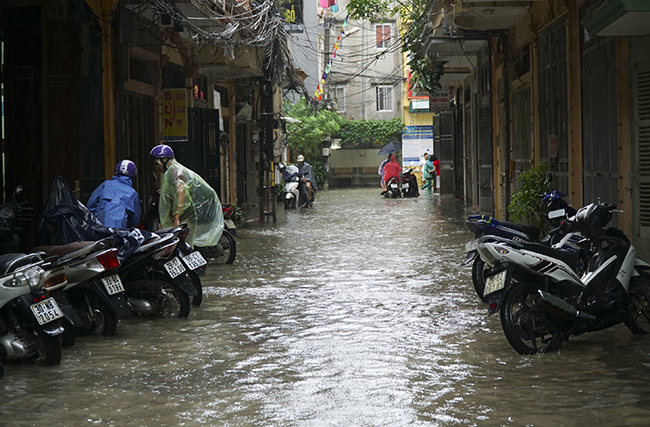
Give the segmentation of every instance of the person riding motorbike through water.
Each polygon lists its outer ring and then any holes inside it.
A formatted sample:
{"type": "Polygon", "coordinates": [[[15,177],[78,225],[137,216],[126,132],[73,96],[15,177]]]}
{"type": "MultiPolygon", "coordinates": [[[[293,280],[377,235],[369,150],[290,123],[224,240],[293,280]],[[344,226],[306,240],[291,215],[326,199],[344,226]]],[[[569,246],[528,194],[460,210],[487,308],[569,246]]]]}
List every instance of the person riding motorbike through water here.
{"type": "Polygon", "coordinates": [[[160,175],[160,197],[158,206],[161,226],[165,228],[179,225],[184,222],[188,223],[191,232],[185,241],[192,246],[209,248],[217,245],[223,232],[224,224],[222,205],[215,191],[196,173],[175,160],[173,150],[168,145],[158,145],[151,150],[150,155],[154,162],[154,171],[160,175]]]}
{"type": "Polygon", "coordinates": [[[125,229],[137,226],[140,220],[141,211],[140,204],[140,199],[137,193],[133,187],[133,178],[137,173],[137,169],[135,163],[126,159],[117,163],[115,168],[114,175],[110,180],[106,180],[95,189],[88,200],[87,207],[104,226],[111,228],[116,228],[125,229]]]}
{"type": "Polygon", "coordinates": [[[316,182],[314,173],[313,168],[310,164],[306,162],[303,155],[299,155],[296,160],[296,164],[298,168],[303,175],[303,181],[305,182],[307,190],[309,196],[309,200],[312,200],[313,191],[318,189],[316,182]]]}
{"type": "Polygon", "coordinates": [[[298,186],[299,196],[299,207],[305,206],[309,208],[311,204],[307,190],[305,181],[303,179],[303,174],[299,170],[295,173],[290,173],[287,167],[280,163],[278,166],[280,171],[282,175],[283,180],[286,182],[292,181],[295,177],[299,178],[298,186]]]}
{"type": "Polygon", "coordinates": [[[400,165],[397,162],[397,157],[393,153],[390,157],[390,161],[384,166],[384,182],[387,183],[393,177],[398,179],[402,169],[400,165]]]}

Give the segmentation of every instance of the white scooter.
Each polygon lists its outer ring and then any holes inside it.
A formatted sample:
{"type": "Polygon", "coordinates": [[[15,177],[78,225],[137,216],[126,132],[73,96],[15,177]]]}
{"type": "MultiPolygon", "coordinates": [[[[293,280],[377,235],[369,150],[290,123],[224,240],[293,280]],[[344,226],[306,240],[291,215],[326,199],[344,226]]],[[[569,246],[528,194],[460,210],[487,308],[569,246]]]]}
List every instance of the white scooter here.
{"type": "Polygon", "coordinates": [[[499,310],[504,334],[513,348],[520,354],[542,353],[557,350],[569,336],[600,330],[623,322],[635,335],[650,332],[650,265],[636,258],[635,249],[621,230],[612,227],[603,229],[611,219],[615,204],[591,204],[580,209],[567,223],[569,229],[576,229],[588,240],[591,250],[586,272],[580,278],[570,264],[576,255],[537,243],[506,241],[495,241],[489,236],[479,238],[478,253],[489,268],[485,273],[485,295],[488,300],[490,315],[499,310]]]}
{"type": "Polygon", "coordinates": [[[283,169],[283,177],[286,183],[284,189],[285,193],[284,206],[285,209],[294,209],[301,206],[300,193],[301,175],[297,166],[293,165],[290,165],[283,169]]]}

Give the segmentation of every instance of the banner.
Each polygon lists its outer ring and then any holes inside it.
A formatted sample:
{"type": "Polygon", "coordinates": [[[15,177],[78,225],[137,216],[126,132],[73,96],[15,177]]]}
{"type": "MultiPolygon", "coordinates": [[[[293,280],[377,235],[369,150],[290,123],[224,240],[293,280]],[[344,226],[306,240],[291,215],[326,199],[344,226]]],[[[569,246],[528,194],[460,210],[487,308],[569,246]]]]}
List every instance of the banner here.
{"type": "Polygon", "coordinates": [[[187,125],[187,112],[186,89],[166,89],[162,91],[163,93],[162,103],[163,113],[163,130],[162,141],[167,142],[182,142],[188,140],[187,125]]]}
{"type": "Polygon", "coordinates": [[[406,126],[406,128],[402,135],[402,168],[419,167],[424,152],[433,153],[433,125],[422,125],[420,126],[406,126]]]}

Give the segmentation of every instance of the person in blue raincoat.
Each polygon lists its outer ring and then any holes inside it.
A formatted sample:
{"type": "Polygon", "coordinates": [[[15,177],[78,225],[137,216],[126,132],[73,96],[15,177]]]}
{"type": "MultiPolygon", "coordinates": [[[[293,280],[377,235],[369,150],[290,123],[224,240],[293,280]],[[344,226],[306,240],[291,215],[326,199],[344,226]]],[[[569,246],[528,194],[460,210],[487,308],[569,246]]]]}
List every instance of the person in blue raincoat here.
{"type": "Polygon", "coordinates": [[[133,178],[137,173],[137,169],[135,163],[126,159],[117,163],[113,178],[105,181],[93,191],[87,204],[88,208],[103,225],[110,228],[117,228],[124,229],[135,227],[139,224],[141,212],[139,196],[133,187],[133,178]]]}

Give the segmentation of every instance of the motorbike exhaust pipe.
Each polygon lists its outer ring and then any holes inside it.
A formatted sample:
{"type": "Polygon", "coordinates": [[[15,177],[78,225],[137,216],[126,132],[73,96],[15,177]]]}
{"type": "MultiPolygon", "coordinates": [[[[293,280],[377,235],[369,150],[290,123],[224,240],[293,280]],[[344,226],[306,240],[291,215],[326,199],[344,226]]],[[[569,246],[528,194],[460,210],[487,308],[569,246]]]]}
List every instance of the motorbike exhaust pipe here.
{"type": "Polygon", "coordinates": [[[153,313],[153,308],[151,304],[148,300],[144,299],[136,298],[128,298],[128,304],[131,310],[139,314],[147,315],[153,313]]]}
{"type": "Polygon", "coordinates": [[[27,355],[27,350],[22,342],[18,339],[13,334],[9,333],[1,337],[0,338],[0,347],[3,353],[3,357],[6,359],[24,359],[27,355]]]}
{"type": "Polygon", "coordinates": [[[575,318],[592,321],[596,320],[596,317],[590,314],[580,311],[575,307],[566,301],[542,290],[538,290],[541,301],[539,301],[539,305],[546,304],[546,310],[550,312],[554,310],[556,315],[561,314],[568,320],[574,320],[575,318]]]}

